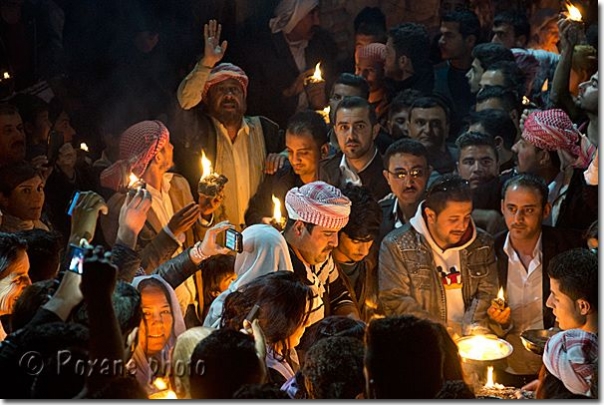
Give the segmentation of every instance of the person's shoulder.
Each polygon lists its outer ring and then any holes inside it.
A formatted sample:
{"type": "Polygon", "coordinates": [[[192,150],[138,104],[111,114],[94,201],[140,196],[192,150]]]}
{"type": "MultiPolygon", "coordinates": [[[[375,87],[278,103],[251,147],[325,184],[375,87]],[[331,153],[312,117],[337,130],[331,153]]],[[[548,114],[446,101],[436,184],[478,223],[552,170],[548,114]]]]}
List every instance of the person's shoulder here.
{"type": "Polygon", "coordinates": [[[416,237],[415,239],[416,232],[412,226],[407,223],[400,227],[394,229],[385,236],[381,244],[388,245],[397,245],[401,243],[409,244],[411,243],[415,243],[416,237]]]}

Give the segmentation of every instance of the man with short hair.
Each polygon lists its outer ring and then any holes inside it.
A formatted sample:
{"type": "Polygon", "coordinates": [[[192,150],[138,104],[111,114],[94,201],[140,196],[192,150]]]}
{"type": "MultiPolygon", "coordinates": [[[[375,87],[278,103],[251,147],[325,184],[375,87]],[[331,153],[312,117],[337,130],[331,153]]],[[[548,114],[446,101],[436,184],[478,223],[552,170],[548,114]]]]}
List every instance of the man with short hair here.
{"type": "Polygon", "coordinates": [[[403,227],[388,234],[382,243],[379,258],[379,301],[386,316],[408,314],[430,319],[446,325],[453,336],[488,331],[488,317],[486,311],[496,294],[497,272],[492,238],[485,232],[475,226],[471,217],[472,209],[471,189],[468,183],[456,175],[445,175],[435,181],[428,190],[426,198],[419,206],[415,215],[410,221],[410,227],[403,227]]]}
{"type": "Polygon", "coordinates": [[[424,94],[416,90],[412,89],[406,89],[401,92],[391,101],[388,113],[388,118],[386,126],[386,129],[391,138],[395,141],[404,138],[409,138],[408,126],[409,110],[415,99],[420,97],[424,94]]]}
{"type": "Polygon", "coordinates": [[[428,164],[427,151],[423,144],[418,141],[410,139],[402,139],[395,142],[388,148],[384,157],[384,167],[383,174],[390,187],[391,193],[379,201],[382,212],[382,221],[378,243],[390,232],[403,226],[415,215],[418,205],[424,198],[426,189],[431,179],[432,169],[428,164]]]}
{"type": "Polygon", "coordinates": [[[556,254],[582,245],[581,235],[542,225],[544,219],[548,217],[551,207],[547,199],[548,190],[542,178],[529,174],[520,174],[507,181],[503,188],[501,206],[505,221],[508,230],[495,237],[495,247],[500,286],[505,293],[505,298],[508,306],[503,310],[491,305],[488,310],[488,314],[497,325],[493,329],[513,345],[514,351],[508,361],[507,371],[512,374],[525,374],[536,375],[542,363],[541,357],[523,349],[519,334],[528,329],[547,329],[554,326],[554,317],[550,309],[545,306],[550,287],[550,282],[547,276],[547,268],[556,254]]]}
{"type": "Polygon", "coordinates": [[[17,108],[10,104],[2,103],[0,106],[0,165],[11,164],[24,160],[26,152],[26,139],[22,120],[17,108]]]}
{"type": "Polygon", "coordinates": [[[351,200],[351,210],[348,223],[340,231],[338,245],[333,251],[333,257],[340,276],[347,286],[363,320],[368,323],[377,312],[377,256],[379,245],[375,243],[379,235],[381,219],[381,211],[380,207],[367,188],[347,184],[342,193],[351,200]]]}
{"type": "Polygon", "coordinates": [[[415,139],[422,143],[426,148],[428,152],[428,162],[433,169],[440,174],[450,173],[455,170],[455,163],[458,153],[455,147],[449,147],[446,143],[449,133],[450,114],[449,109],[443,101],[436,97],[420,97],[414,101],[409,111],[409,121],[408,125],[409,135],[411,139],[415,139]]]}
{"type": "Polygon", "coordinates": [[[499,43],[503,45],[508,49],[515,48],[525,48],[530,38],[530,24],[528,19],[522,11],[511,10],[507,10],[495,15],[493,22],[493,37],[491,42],[495,43],[499,43]]]}
{"type": "Polygon", "coordinates": [[[509,49],[498,43],[483,43],[475,46],[472,51],[473,60],[470,69],[466,75],[472,93],[476,93],[480,90],[479,83],[483,73],[487,69],[494,63],[500,61],[514,61],[514,55],[509,49]]]}
{"type": "Polygon", "coordinates": [[[370,93],[368,99],[376,111],[377,118],[381,125],[385,123],[387,117],[389,102],[389,93],[386,85],[384,73],[384,66],[386,49],[386,45],[379,43],[373,43],[356,48],[355,53],[355,73],[365,78],[370,86],[370,93]]]}
{"type": "Polygon", "coordinates": [[[318,180],[319,163],[322,158],[326,157],[329,149],[327,141],[327,126],[322,116],[314,110],[300,111],[290,118],[285,135],[285,140],[289,163],[273,175],[266,175],[257,192],[250,200],[245,215],[246,226],[258,223],[269,223],[273,215],[273,196],[279,200],[282,208],[287,191],[293,187],[299,187],[314,181],[318,180]]]}
{"type": "Polygon", "coordinates": [[[340,277],[334,262],[332,251],[338,246],[338,232],[347,224],[350,212],[351,202],[338,188],[318,180],[300,187],[295,187],[288,191],[285,198],[285,206],[288,216],[288,220],[284,230],[283,235],[288,245],[294,273],[300,274],[301,279],[312,286],[314,295],[309,317],[310,324],[314,324],[329,315],[347,315],[355,318],[359,317],[358,311],[346,286],[340,277]]]}
{"type": "Polygon", "coordinates": [[[382,158],[374,142],[379,132],[379,125],[373,108],[366,99],[354,96],[345,98],[336,106],[334,129],[341,151],[332,157],[322,162],[320,166],[319,179],[342,189],[348,183],[365,186],[371,190],[373,196],[379,200],[388,193],[388,186],[381,173],[382,169],[382,158]]]}
{"type": "Polygon", "coordinates": [[[502,110],[496,109],[485,109],[469,113],[468,131],[478,132],[486,134],[492,137],[495,143],[498,155],[500,173],[515,167],[514,154],[511,149],[514,144],[516,139],[517,129],[508,113],[502,110]]]}
{"type": "Polygon", "coordinates": [[[496,109],[506,111],[518,130],[515,139],[519,139],[520,133],[520,122],[522,107],[519,99],[515,92],[504,88],[500,86],[491,86],[481,89],[478,93],[476,99],[475,111],[479,112],[485,109],[496,109]]]}
{"type": "Polygon", "coordinates": [[[515,62],[507,61],[501,61],[495,63],[485,70],[479,82],[480,90],[488,86],[500,86],[507,90],[514,91],[519,99],[526,95],[526,90],[525,75],[515,62]]]}
{"type": "Polygon", "coordinates": [[[598,333],[598,256],[585,248],[577,248],[560,254],[553,258],[548,270],[550,282],[550,294],[546,303],[547,307],[552,309],[553,313],[560,328],[565,330],[572,329],[580,329],[587,332],[598,333]]]}
{"type": "Polygon", "coordinates": [[[385,74],[391,81],[395,92],[399,92],[408,88],[412,88],[423,92],[429,94],[433,91],[434,85],[434,74],[432,65],[429,60],[430,44],[428,33],[424,25],[409,22],[400,24],[389,30],[386,45],[385,74]]]}
{"type": "Polygon", "coordinates": [[[434,68],[435,82],[434,92],[441,95],[447,99],[452,107],[451,116],[450,140],[454,141],[461,129],[463,119],[468,113],[475,100],[468,83],[465,77],[472,64],[472,51],[474,47],[480,40],[480,23],[475,13],[468,10],[461,10],[445,14],[442,18],[440,26],[441,37],[438,42],[443,62],[434,68]]]}

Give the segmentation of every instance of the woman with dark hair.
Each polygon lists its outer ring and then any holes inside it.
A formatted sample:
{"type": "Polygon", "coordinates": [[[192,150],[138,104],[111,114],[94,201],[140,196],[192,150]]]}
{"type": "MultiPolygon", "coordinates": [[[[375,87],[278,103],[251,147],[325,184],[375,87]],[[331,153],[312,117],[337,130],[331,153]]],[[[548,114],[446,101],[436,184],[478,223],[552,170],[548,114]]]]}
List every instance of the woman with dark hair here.
{"type": "Polygon", "coordinates": [[[132,366],[135,370],[136,378],[149,394],[157,390],[152,384],[156,377],[165,377],[174,345],[178,336],[185,331],[184,320],[174,290],[164,279],[157,275],[148,275],[150,276],[135,277],[132,284],[141,294],[141,306],[143,314],[139,329],[137,346],[132,357],[132,366]]]}
{"type": "Polygon", "coordinates": [[[279,386],[283,385],[299,368],[299,362],[295,349],[309,321],[309,310],[313,295],[311,288],[290,271],[277,271],[256,278],[236,291],[228,295],[224,304],[220,327],[239,330],[243,327],[243,321],[255,305],[259,306],[257,317],[260,326],[264,334],[266,346],[266,365],[268,369],[269,381],[279,386]]]}
{"type": "MultiPolygon", "coordinates": [[[[26,288],[31,285],[31,281],[28,275],[29,267],[29,261],[26,249],[27,249],[26,241],[13,234],[8,234],[0,232],[0,316],[5,315],[12,314],[16,301],[26,288]]],[[[0,322],[0,341],[4,340],[6,334],[0,322]]]]}

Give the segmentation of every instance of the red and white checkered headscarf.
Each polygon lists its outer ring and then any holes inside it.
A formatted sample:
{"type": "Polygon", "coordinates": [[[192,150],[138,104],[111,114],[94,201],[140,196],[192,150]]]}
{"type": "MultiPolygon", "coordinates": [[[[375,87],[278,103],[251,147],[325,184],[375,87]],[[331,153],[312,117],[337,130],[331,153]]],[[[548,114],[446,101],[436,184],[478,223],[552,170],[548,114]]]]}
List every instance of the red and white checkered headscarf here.
{"type": "Polygon", "coordinates": [[[327,228],[340,230],[347,224],[350,212],[351,202],[338,188],[321,181],[317,181],[306,184],[301,187],[295,187],[289,190],[285,197],[285,205],[289,219],[295,220],[299,220],[327,228]]]}
{"type": "Polygon", "coordinates": [[[121,136],[119,150],[119,160],[105,170],[101,174],[101,184],[105,187],[117,190],[124,185],[124,180],[131,173],[140,178],[143,174],[151,161],[164,147],[169,142],[170,138],[169,131],[161,121],[155,120],[153,121],[143,121],[133,125],[126,130],[121,136]]]}
{"type": "Polygon", "coordinates": [[[356,59],[369,59],[373,63],[378,63],[383,65],[385,63],[386,55],[386,45],[379,43],[372,43],[359,47],[355,52],[356,59]]]}
{"type": "Polygon", "coordinates": [[[239,67],[230,63],[222,63],[217,65],[212,69],[204,87],[202,94],[202,99],[206,98],[207,93],[212,86],[228,79],[236,79],[243,87],[244,96],[247,96],[247,88],[249,80],[245,72],[239,67]]]}
{"type": "Polygon", "coordinates": [[[578,329],[570,329],[556,334],[549,339],[546,344],[543,356],[543,362],[548,371],[563,382],[564,386],[570,391],[574,393],[588,396],[592,396],[592,386],[597,383],[598,357],[598,340],[595,334],[578,329]]]}
{"type": "Polygon", "coordinates": [[[543,111],[535,111],[530,114],[525,121],[522,137],[538,148],[550,151],[566,152],[572,156],[573,162],[569,162],[575,167],[584,169],[588,166],[592,159],[596,148],[591,142],[576,129],[569,117],[562,109],[550,109],[543,111]]]}

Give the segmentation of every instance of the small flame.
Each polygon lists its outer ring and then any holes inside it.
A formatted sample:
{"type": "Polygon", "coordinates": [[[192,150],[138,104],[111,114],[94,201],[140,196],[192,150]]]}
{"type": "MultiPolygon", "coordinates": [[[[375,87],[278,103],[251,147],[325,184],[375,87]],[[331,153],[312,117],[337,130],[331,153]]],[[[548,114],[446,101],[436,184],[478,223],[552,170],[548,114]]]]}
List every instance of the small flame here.
{"type": "Polygon", "coordinates": [[[500,287],[499,292],[498,290],[497,298],[503,300],[505,300],[504,295],[503,287],[500,287]]]}
{"type": "Polygon", "coordinates": [[[272,201],[274,205],[273,218],[279,223],[282,219],[281,208],[281,204],[280,200],[273,195],[272,196],[272,201]]]}
{"type": "Polygon", "coordinates": [[[494,388],[501,389],[506,388],[502,385],[494,382],[494,379],[493,374],[494,368],[492,366],[488,366],[490,367],[487,367],[487,382],[486,380],[485,388],[494,388]]]}
{"type": "Polygon", "coordinates": [[[320,115],[324,118],[325,121],[328,125],[330,122],[330,115],[329,117],[330,111],[330,106],[326,106],[323,110],[318,111],[320,115]]]}
{"type": "Polygon", "coordinates": [[[165,390],[169,387],[168,386],[165,380],[161,378],[156,378],[153,383],[154,386],[159,390],[165,390]]]}
{"type": "Polygon", "coordinates": [[[311,76],[313,81],[318,82],[323,81],[322,74],[320,68],[321,61],[316,64],[315,70],[313,75],[311,76]]]}
{"type": "Polygon", "coordinates": [[[130,173],[129,177],[129,181],[128,188],[130,188],[134,186],[138,181],[139,183],[139,178],[135,175],[132,173],[130,173]]]}
{"type": "Polygon", "coordinates": [[[525,105],[529,105],[530,103],[530,99],[528,97],[524,96],[523,96],[522,100],[522,104],[525,105]]]}
{"type": "Polygon", "coordinates": [[[168,389],[168,385],[165,379],[161,378],[156,378],[153,383],[153,386],[161,392],[154,393],[149,396],[150,399],[178,399],[178,398],[174,391],[168,389]]]}
{"type": "Polygon", "coordinates": [[[86,143],[81,143],[80,145],[80,149],[86,152],[89,152],[89,149],[86,143]]]}
{"type": "Polygon", "coordinates": [[[206,157],[205,153],[202,149],[201,165],[202,167],[202,172],[200,180],[201,180],[208,176],[212,173],[212,168],[210,160],[206,157]]]}
{"type": "Polygon", "coordinates": [[[10,76],[9,72],[4,72],[3,75],[3,79],[10,79],[11,76],[10,76]]]}
{"type": "Polygon", "coordinates": [[[568,18],[573,21],[580,22],[582,22],[582,16],[578,8],[568,1],[567,0],[565,5],[567,9],[569,16],[568,18]]]}

